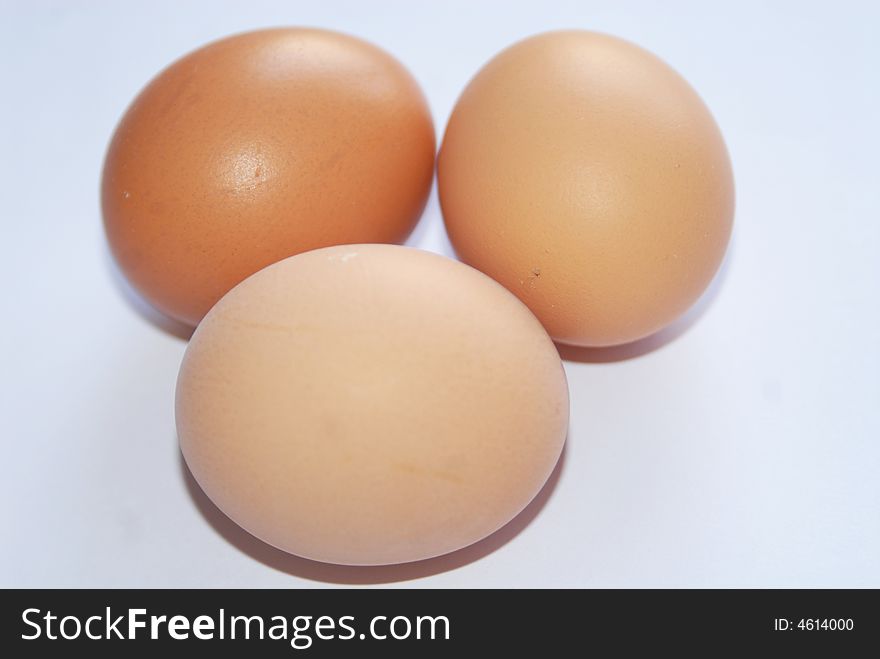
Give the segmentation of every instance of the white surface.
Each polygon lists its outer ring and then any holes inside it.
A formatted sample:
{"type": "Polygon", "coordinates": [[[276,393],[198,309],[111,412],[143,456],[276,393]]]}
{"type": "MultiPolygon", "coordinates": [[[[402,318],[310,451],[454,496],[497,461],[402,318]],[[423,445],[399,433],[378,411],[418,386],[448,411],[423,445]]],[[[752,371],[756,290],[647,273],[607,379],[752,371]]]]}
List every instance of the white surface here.
{"type": "MultiPolygon", "coordinates": [[[[690,3],[251,2],[3,3],[0,21],[2,100],[0,104],[4,314],[3,328],[0,586],[313,586],[343,582],[439,586],[880,586],[880,257],[880,96],[877,4],[690,3]],[[97,188],[104,150],[118,118],[144,83],[171,60],[205,42],[232,32],[278,24],[316,25],[355,33],[387,48],[408,66],[425,88],[440,134],[459,90],[491,55],[521,37],[550,28],[583,27],[615,33],[653,50],[685,75],[711,106],[730,146],[739,191],[734,243],[720,278],[690,319],[659,338],[635,347],[582,355],[592,362],[566,362],[572,397],[571,431],[562,469],[535,505],[502,532],[473,548],[424,564],[369,570],[324,566],[284,556],[239,531],[187,484],[179,460],[172,415],[173,388],[185,342],[149,320],[114,275],[102,237],[97,188]]],[[[448,253],[437,201],[433,198],[410,244],[448,253]]]]}

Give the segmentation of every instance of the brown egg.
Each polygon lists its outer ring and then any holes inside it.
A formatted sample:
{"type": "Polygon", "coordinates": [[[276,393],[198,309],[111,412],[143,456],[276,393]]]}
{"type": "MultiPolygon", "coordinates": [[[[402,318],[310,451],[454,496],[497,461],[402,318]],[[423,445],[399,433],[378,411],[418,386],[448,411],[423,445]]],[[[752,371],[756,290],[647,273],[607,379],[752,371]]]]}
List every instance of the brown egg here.
{"type": "Polygon", "coordinates": [[[516,44],[489,61],[462,93],[449,122],[437,164],[440,199],[449,236],[460,258],[496,279],[524,301],[558,342],[589,346],[604,346],[632,341],[661,329],[685,311],[706,288],[722,260],[731,232],[734,203],[732,172],[724,142],[707,108],[686,81],[657,57],[621,39],[589,32],[569,31],[539,35],[516,44]]]}
{"type": "Polygon", "coordinates": [[[219,508],[252,534],[285,551],[325,562],[365,565],[415,561],[455,550],[489,535],[516,515],[537,493],[551,473],[563,445],[569,416],[566,378],[554,344],[529,309],[496,282],[464,264],[430,253],[394,245],[354,245],[325,248],[288,258],[249,277],[221,299],[200,324],[186,350],[177,385],[176,416],[181,449],[196,480],[219,508]]]}
{"type": "Polygon", "coordinates": [[[105,164],[102,195],[105,226],[112,251],[126,276],[148,300],[167,315],[195,325],[223,294],[250,274],[275,261],[300,252],[331,244],[402,241],[412,229],[424,206],[432,180],[435,139],[429,109],[415,81],[397,60],[378,48],[350,36],[315,29],[274,29],[233,36],[203,47],[169,66],[141,92],[123,117],[110,145],[105,164]]]}

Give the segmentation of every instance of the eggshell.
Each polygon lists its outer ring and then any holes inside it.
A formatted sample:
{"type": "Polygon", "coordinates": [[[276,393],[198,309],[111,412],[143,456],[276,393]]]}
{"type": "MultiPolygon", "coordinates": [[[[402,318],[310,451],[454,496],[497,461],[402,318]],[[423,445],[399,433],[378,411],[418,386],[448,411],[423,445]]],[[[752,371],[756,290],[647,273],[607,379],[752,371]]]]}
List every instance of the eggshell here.
{"type": "Polygon", "coordinates": [[[731,232],[734,204],[732,170],[722,137],[707,108],[686,81],[655,56],[621,39],[589,32],[567,31],[543,34],[515,44],[490,61],[471,81],[458,101],[448,125],[438,161],[439,194],[449,236],[459,256],[503,284],[530,307],[556,341],[597,347],[628,342],[655,332],[683,313],[704,291],[722,261],[731,232]]]}
{"type": "Polygon", "coordinates": [[[400,63],[383,51],[357,38],[322,30],[290,28],[259,31],[226,38],[195,51],[168,67],[141,92],[120,122],[106,156],[102,193],[105,227],[112,251],[126,276],[151,303],[170,316],[193,325],[234,285],[263,267],[287,256],[326,245],[359,242],[397,242],[407,237],[423,208],[432,181],[435,139],[430,114],[420,88],[400,63]]]}
{"type": "Polygon", "coordinates": [[[289,258],[254,274],[221,299],[198,327],[186,351],[177,384],[176,415],[181,449],[196,480],[219,507],[246,530],[282,550],[320,561],[362,565],[414,561],[453,551],[485,537],[514,517],[539,491],[558,460],[567,429],[568,397],[565,375],[555,346],[532,313],[502,286],[464,264],[430,253],[392,245],[356,245],[325,248],[289,258]]]}

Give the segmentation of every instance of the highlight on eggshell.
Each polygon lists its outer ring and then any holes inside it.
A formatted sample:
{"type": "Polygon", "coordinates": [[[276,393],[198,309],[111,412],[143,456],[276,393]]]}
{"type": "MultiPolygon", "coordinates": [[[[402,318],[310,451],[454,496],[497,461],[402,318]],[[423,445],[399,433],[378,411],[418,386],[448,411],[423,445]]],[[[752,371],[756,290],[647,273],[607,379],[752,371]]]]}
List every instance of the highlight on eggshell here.
{"type": "Polygon", "coordinates": [[[606,346],[634,341],[665,327],[687,310],[708,286],[723,259],[732,229],[734,192],[731,164],[719,129],[702,100],[680,75],[653,54],[619,38],[586,31],[558,31],[531,37],[504,50],[477,73],[460,96],[449,121],[438,159],[439,196],[449,237],[459,257],[503,284],[529,306],[557,342],[584,346],[606,346]]]}
{"type": "Polygon", "coordinates": [[[402,65],[388,53],[355,37],[319,29],[283,28],[239,34],[206,45],[172,64],[147,85],[124,114],[109,145],[103,172],[102,203],[107,239],[120,269],[138,292],[164,314],[195,326],[219,298],[245,277],[282,258],[327,245],[364,242],[402,242],[422,213],[433,178],[435,136],[429,109],[419,86],[402,65]]]}

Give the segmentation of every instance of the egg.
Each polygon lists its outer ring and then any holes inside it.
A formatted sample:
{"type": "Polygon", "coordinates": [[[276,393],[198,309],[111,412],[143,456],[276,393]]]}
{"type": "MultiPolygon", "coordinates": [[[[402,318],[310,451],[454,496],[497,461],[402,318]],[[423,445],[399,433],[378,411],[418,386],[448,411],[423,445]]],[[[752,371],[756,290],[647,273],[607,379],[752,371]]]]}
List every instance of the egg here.
{"type": "Polygon", "coordinates": [[[475,269],[438,255],[401,246],[364,244],[318,249],[280,261],[243,280],[216,304],[198,327],[186,351],[177,383],[176,420],[181,450],[195,479],[218,507],[250,533],[285,551],[319,561],[355,565],[391,564],[428,558],[464,547],[494,532],[521,511],[543,486],[561,453],[567,430],[569,402],[565,375],[555,346],[535,316],[514,295],[475,269]]]}
{"type": "Polygon", "coordinates": [[[356,38],[324,30],[291,28],[258,31],[225,38],[190,53],[163,71],[136,98],[123,117],[111,141],[104,166],[102,192],[104,222],[110,247],[123,273],[148,301],[171,317],[194,326],[223,294],[249,275],[278,260],[303,251],[334,244],[403,241],[423,210],[433,177],[435,137],[428,106],[416,82],[397,60],[378,48],[356,38]]]}
{"type": "Polygon", "coordinates": [[[564,31],[538,35],[516,44],[494,57],[471,81],[459,99],[449,120],[438,161],[438,187],[445,223],[456,253],[465,261],[497,280],[527,304],[557,342],[584,346],[606,346],[634,341],[665,327],[689,308],[707,287],[723,259],[732,229],[734,192],[731,164],[720,131],[702,100],[681,76],[652,54],[619,38],[585,31],[564,31]]]}

